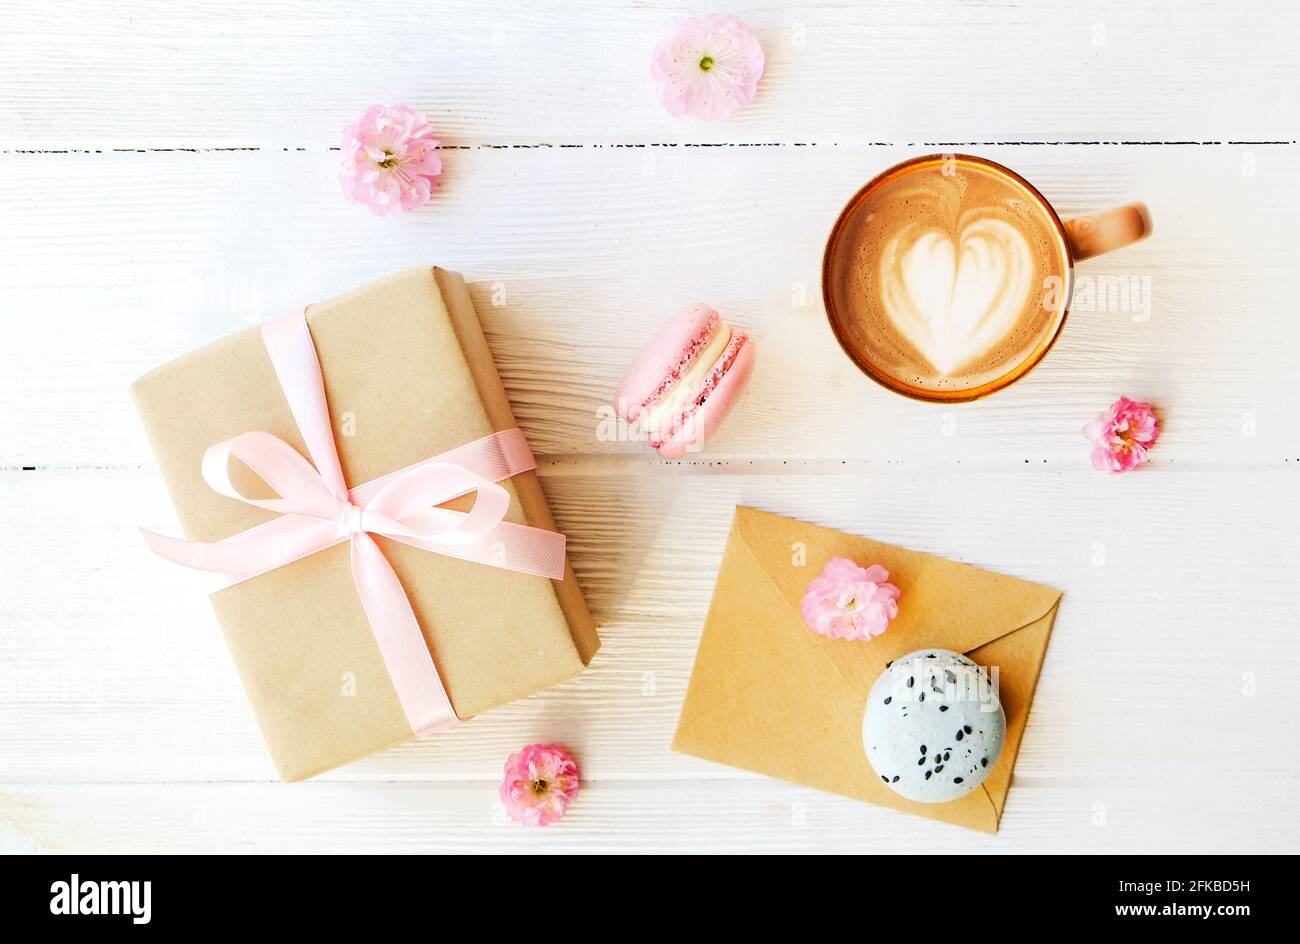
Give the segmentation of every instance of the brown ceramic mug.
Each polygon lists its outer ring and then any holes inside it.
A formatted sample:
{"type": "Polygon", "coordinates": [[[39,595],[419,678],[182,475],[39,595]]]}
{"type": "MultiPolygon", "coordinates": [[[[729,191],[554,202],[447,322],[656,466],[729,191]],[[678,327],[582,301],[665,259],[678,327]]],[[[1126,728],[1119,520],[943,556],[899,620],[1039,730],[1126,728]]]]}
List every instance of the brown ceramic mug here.
{"type": "Polygon", "coordinates": [[[978,399],[1012,384],[1040,362],[1064,327],[1074,286],[1074,263],[1136,242],[1152,230],[1145,205],[1132,204],[1062,221],[1047,200],[1028,182],[1001,164],[969,155],[940,154],[916,158],[891,167],[866,184],[845,206],[832,229],[823,258],[822,287],[827,316],[841,347],[865,374],[895,392],[930,402],[957,402],[978,399]]]}

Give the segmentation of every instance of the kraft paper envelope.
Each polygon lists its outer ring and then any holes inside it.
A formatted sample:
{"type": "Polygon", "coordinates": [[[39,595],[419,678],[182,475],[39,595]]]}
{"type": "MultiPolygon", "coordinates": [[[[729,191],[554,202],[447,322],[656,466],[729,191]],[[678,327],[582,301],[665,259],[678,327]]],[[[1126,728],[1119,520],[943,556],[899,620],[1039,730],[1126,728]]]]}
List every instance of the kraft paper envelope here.
{"type": "Polygon", "coordinates": [[[1061,593],[1048,587],[743,506],[737,509],[673,744],[676,751],[988,833],[996,833],[1061,593]],[[981,786],[960,799],[935,805],[910,801],[891,791],[868,765],[860,730],[868,692],[889,661],[923,647],[958,650],[997,675],[998,691],[1008,720],[1003,753],[981,786]],[[802,621],[799,607],[804,588],[833,555],[885,567],[900,590],[899,614],[885,633],[869,641],[831,640],[812,632],[802,621]]]}

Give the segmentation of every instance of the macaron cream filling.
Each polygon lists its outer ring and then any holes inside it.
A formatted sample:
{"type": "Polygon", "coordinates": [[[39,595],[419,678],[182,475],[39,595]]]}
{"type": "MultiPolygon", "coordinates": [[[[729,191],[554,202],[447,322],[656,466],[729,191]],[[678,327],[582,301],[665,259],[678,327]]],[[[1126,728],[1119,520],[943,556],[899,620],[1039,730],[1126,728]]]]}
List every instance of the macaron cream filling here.
{"type": "Polygon", "coordinates": [[[683,371],[666,393],[649,406],[643,415],[643,427],[651,433],[667,431],[693,406],[692,400],[705,383],[713,369],[725,352],[732,339],[733,331],[729,325],[720,322],[719,327],[688,368],[683,371]]]}
{"type": "Polygon", "coordinates": [[[754,365],[754,344],[742,329],[730,327],[717,311],[700,302],[684,307],[662,325],[629,367],[614,393],[614,409],[619,418],[635,426],[650,447],[668,459],[681,459],[685,453],[702,447],[706,439],[722,423],[746,388],[754,365]]]}

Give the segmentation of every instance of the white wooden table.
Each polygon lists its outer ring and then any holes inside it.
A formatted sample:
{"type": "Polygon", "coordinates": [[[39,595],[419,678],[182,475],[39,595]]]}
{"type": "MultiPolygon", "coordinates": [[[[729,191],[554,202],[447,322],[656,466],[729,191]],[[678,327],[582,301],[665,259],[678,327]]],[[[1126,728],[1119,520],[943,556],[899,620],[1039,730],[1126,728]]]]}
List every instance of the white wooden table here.
{"type": "Polygon", "coordinates": [[[649,90],[648,51],[678,4],[437,2],[8,2],[0,17],[0,849],[15,852],[156,851],[816,850],[924,852],[1297,850],[1300,846],[1300,751],[1296,750],[1300,431],[1294,235],[1300,200],[1296,112],[1300,7],[1293,3],[809,3],[734,8],[758,31],[770,63],[755,103],[728,123],[704,125],[668,117],[649,90]],[[147,555],[135,526],[173,527],[175,519],[126,393],[130,380],[167,359],[264,317],[411,265],[434,262],[465,271],[588,599],[603,628],[604,647],[586,675],[427,742],[403,747],[297,786],[277,783],[207,603],[190,575],[147,555]],[[1066,590],[999,836],[982,836],[672,754],[668,750],[731,515],[740,501],[1051,584],[1066,590]],[[824,321],[818,284],[822,242],[841,203],[873,173],[908,155],[965,150],[1009,164],[1034,181],[1066,216],[1140,197],[1153,209],[1155,237],[1078,270],[1150,288],[1125,311],[1076,312],[1049,360],[1022,384],[977,404],[932,408],[885,394],[839,352],[824,321]],[[711,302],[758,337],[759,365],[746,401],[704,453],[675,465],[634,444],[597,441],[597,414],[635,350],[670,310],[693,299],[711,302]],[[344,202],[335,179],[340,128],[369,102],[407,102],[425,111],[449,148],[442,188],[425,211],[384,221],[344,202]],[[584,766],[583,794],[560,826],[531,832],[506,820],[494,798],[504,755],[536,739],[568,743],[584,766]],[[1121,478],[1093,472],[1079,428],[1121,392],[1158,403],[1166,430],[1149,467],[1121,478]]]}

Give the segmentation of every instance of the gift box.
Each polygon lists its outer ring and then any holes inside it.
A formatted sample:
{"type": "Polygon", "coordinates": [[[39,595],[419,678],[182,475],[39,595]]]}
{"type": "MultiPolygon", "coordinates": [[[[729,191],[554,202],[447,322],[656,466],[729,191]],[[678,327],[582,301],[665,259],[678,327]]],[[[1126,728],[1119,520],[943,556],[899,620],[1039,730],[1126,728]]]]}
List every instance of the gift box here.
{"type": "Polygon", "coordinates": [[[406,271],[318,305],[275,334],[255,327],[213,343],[140,377],[132,392],[188,543],[154,536],[151,544],[176,560],[228,573],[230,555],[262,558],[210,598],[280,777],[300,780],[412,738],[422,723],[413,721],[412,703],[439,698],[462,720],[575,676],[590,662],[600,642],[570,566],[550,550],[563,547],[462,278],[439,268],[406,271]],[[393,512],[402,492],[437,496],[428,513],[393,512]],[[297,556],[283,548],[300,539],[330,546],[297,556]],[[288,484],[299,493],[296,505],[284,499],[288,484]],[[318,429],[311,422],[312,402],[320,403],[318,429]],[[251,462],[261,476],[230,458],[251,462]]]}

